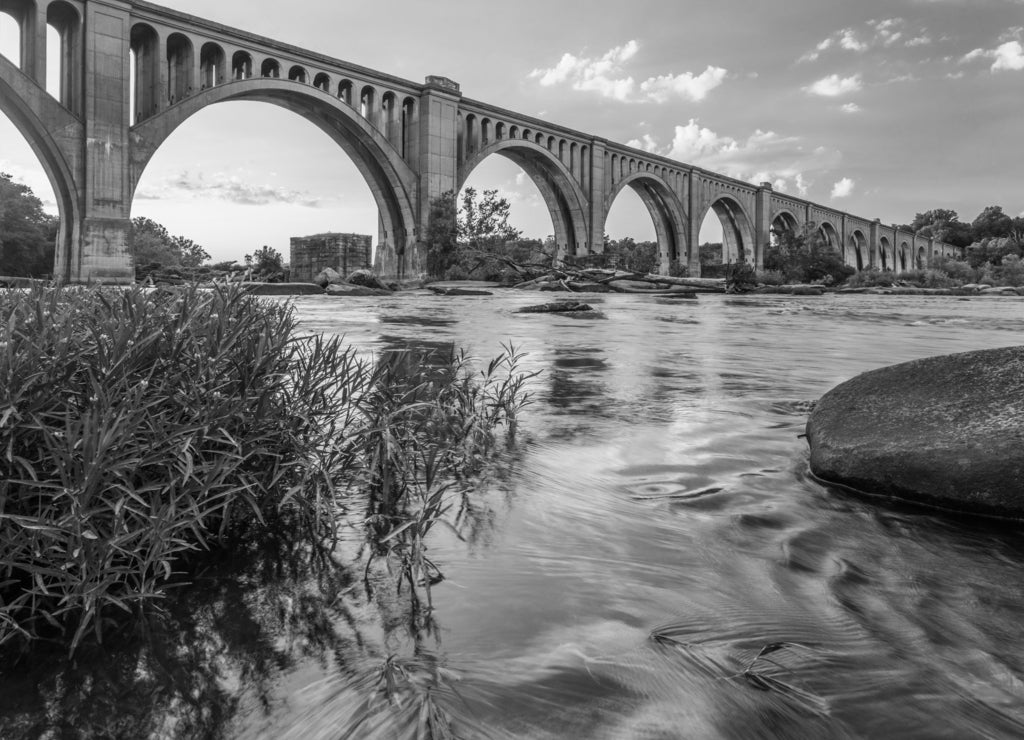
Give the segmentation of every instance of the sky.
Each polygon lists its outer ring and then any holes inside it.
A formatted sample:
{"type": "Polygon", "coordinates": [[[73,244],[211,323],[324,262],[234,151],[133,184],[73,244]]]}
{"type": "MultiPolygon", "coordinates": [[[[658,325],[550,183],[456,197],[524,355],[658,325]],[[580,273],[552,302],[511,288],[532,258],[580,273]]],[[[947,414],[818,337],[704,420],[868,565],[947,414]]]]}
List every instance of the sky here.
{"type": "MultiPolygon", "coordinates": [[[[594,0],[584,4],[528,0],[497,6],[459,0],[377,0],[371,4],[308,0],[295,3],[256,3],[251,0],[166,0],[170,7],[421,83],[428,74],[455,79],[467,96],[753,182],[770,181],[779,190],[886,223],[909,223],[917,212],[949,207],[969,222],[987,205],[1000,205],[1013,216],[1024,212],[1024,0],[786,0],[785,4],[730,0],[633,0],[629,3],[594,0]]],[[[266,243],[287,255],[289,237],[330,230],[376,234],[376,210],[368,188],[347,156],[313,125],[271,104],[234,102],[215,105],[190,118],[157,153],[144,174],[132,210],[202,244],[215,260],[236,259],[266,243]]],[[[528,236],[543,238],[554,230],[537,190],[516,166],[497,155],[484,161],[467,182],[479,190],[495,188],[512,204],[512,222],[528,236]]],[[[28,184],[55,212],[52,191],[28,144],[0,113],[0,169],[28,184]]],[[[606,231],[613,238],[653,239],[653,225],[638,198],[627,188],[612,207],[606,231]]],[[[0,14],[0,51],[10,48],[9,26],[0,14]]],[[[701,240],[717,236],[712,215],[701,240]]]]}

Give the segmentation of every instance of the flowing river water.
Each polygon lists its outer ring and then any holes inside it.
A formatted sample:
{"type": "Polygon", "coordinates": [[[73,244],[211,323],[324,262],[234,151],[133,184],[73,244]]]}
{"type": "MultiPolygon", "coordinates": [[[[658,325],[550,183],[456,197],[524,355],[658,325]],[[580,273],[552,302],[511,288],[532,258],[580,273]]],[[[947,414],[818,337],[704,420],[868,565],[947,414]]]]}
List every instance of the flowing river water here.
{"type": "MultiPolygon", "coordinates": [[[[420,722],[398,701],[381,712],[379,665],[389,657],[462,724],[464,737],[621,739],[716,738],[1008,738],[1024,736],[1024,538],[1018,525],[972,520],[853,495],[821,485],[809,476],[807,446],[801,435],[813,402],[833,386],[863,371],[924,356],[1024,343],[1024,298],[972,299],[851,295],[801,298],[702,296],[695,302],[613,294],[590,299],[601,316],[517,315],[515,309],[550,297],[507,290],[492,297],[439,297],[417,293],[382,299],[297,298],[293,303],[307,330],[341,334],[365,352],[451,343],[479,358],[494,356],[507,341],[525,353],[524,370],[539,370],[509,459],[474,491],[475,513],[462,541],[439,531],[429,550],[446,577],[432,589],[434,623],[415,634],[401,624],[399,596],[358,603],[316,628],[252,637],[266,659],[238,669],[231,656],[255,650],[245,644],[209,658],[220,697],[231,696],[230,711],[194,736],[289,738],[412,738],[420,722]]],[[[292,594],[265,611],[297,613],[305,602],[292,594]]],[[[165,718],[157,735],[190,734],[165,718]]],[[[261,591],[236,598],[274,600],[274,594],[261,591]]]]}

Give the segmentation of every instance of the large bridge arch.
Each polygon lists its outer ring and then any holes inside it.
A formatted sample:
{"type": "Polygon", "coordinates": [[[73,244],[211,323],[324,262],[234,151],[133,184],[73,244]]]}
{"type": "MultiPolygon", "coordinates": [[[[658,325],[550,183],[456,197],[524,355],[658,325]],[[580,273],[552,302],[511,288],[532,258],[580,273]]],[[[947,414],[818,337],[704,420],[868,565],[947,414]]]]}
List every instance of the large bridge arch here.
{"type": "Polygon", "coordinates": [[[847,265],[854,267],[859,271],[864,270],[869,264],[869,252],[868,239],[860,228],[851,231],[848,237],[846,247],[844,251],[844,260],[847,265]]]}
{"type": "Polygon", "coordinates": [[[251,78],[232,81],[206,89],[181,101],[131,128],[132,152],[129,192],[132,199],[146,167],[158,149],[178,127],[197,112],[215,104],[230,101],[250,101],[270,103],[290,111],[311,122],[327,134],[351,159],[365,180],[378,207],[382,230],[378,245],[378,264],[390,274],[420,273],[425,267],[422,256],[414,247],[418,237],[416,225],[418,182],[414,172],[384,136],[354,109],[325,91],[297,81],[275,78],[251,78]]]}
{"type": "Polygon", "coordinates": [[[82,137],[82,122],[59,104],[43,89],[6,58],[0,55],[0,111],[10,119],[34,152],[53,189],[57,203],[60,223],[57,238],[53,275],[60,280],[69,280],[73,273],[72,259],[81,259],[81,250],[74,247],[81,243],[82,206],[81,195],[76,185],[77,179],[60,143],[51,133],[51,129],[67,134],[72,142],[76,142],[82,137]],[[58,123],[48,127],[43,119],[58,123]]]}
{"type": "Polygon", "coordinates": [[[842,256],[843,250],[840,236],[838,231],[834,224],[827,220],[821,222],[818,227],[817,231],[821,236],[829,248],[842,256]]]}
{"type": "Polygon", "coordinates": [[[686,239],[687,222],[684,208],[676,194],[664,180],[651,173],[644,171],[631,174],[617,181],[611,190],[606,195],[602,214],[606,218],[620,193],[628,186],[634,191],[644,204],[648,211],[654,224],[659,250],[662,271],[667,273],[670,265],[674,260],[683,266],[688,266],[690,257],[690,246],[686,239]]]}
{"type": "Polygon", "coordinates": [[[781,208],[774,212],[771,219],[769,227],[770,237],[770,243],[775,246],[782,235],[788,232],[799,235],[801,227],[801,222],[793,212],[786,208],[781,208]]]}
{"type": "Polygon", "coordinates": [[[708,214],[713,211],[720,220],[722,227],[723,262],[747,262],[752,265],[757,265],[756,245],[752,220],[739,200],[727,194],[716,194],[709,204],[696,216],[694,222],[699,230],[708,214]]]}
{"type": "Polygon", "coordinates": [[[508,159],[520,167],[534,183],[544,200],[551,217],[560,256],[573,255],[588,244],[587,199],[569,170],[559,158],[545,148],[529,140],[508,138],[490,144],[467,160],[458,170],[455,189],[460,191],[475,168],[491,155],[498,154],[508,159]]]}

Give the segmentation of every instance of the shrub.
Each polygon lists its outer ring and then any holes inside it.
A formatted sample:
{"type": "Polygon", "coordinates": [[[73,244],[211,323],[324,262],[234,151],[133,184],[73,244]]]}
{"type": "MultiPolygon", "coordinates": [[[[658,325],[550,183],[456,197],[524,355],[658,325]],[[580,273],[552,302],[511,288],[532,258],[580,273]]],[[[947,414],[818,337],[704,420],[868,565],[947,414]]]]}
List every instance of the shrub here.
{"type": "Polygon", "coordinates": [[[976,282],[979,273],[967,261],[961,261],[950,258],[939,256],[934,259],[932,266],[935,269],[943,272],[949,277],[961,285],[968,283],[976,282]]]}
{"type": "Polygon", "coordinates": [[[0,518],[0,643],[45,637],[67,642],[73,652],[87,634],[102,642],[104,630],[158,607],[169,588],[196,567],[203,552],[273,537],[309,548],[333,544],[340,500],[352,486],[369,490],[377,525],[370,532],[387,541],[386,552],[400,548],[403,568],[422,576],[426,531],[447,511],[446,492],[452,480],[475,470],[491,449],[492,431],[501,424],[513,425],[515,410],[526,401],[514,351],[495,359],[478,379],[463,355],[404,365],[386,357],[374,367],[334,338],[300,335],[290,306],[249,296],[236,284],[218,284],[207,292],[194,287],[172,291],[37,288],[0,293],[0,518]]]}
{"type": "Polygon", "coordinates": [[[786,281],[784,273],[780,270],[761,270],[757,272],[757,282],[762,284],[771,286],[784,285],[786,281]]]}
{"type": "Polygon", "coordinates": [[[896,275],[890,271],[881,271],[876,268],[868,268],[854,274],[847,278],[844,284],[847,287],[870,287],[891,286],[897,279],[896,275]]]}
{"type": "Polygon", "coordinates": [[[263,528],[286,528],[316,539],[333,535],[335,485],[331,475],[344,461],[335,442],[353,419],[344,413],[348,391],[362,375],[359,361],[336,340],[295,337],[295,320],[286,305],[259,302],[236,287],[220,286],[211,291],[113,291],[39,288],[0,295],[4,324],[0,344],[0,644],[12,638],[63,635],[73,649],[89,631],[101,640],[104,623],[116,613],[136,613],[159,600],[186,555],[263,528]]]}
{"type": "Polygon", "coordinates": [[[1020,286],[1024,286],[1024,262],[1019,255],[1009,254],[1002,257],[1002,265],[996,269],[996,277],[999,285],[1020,286]]]}

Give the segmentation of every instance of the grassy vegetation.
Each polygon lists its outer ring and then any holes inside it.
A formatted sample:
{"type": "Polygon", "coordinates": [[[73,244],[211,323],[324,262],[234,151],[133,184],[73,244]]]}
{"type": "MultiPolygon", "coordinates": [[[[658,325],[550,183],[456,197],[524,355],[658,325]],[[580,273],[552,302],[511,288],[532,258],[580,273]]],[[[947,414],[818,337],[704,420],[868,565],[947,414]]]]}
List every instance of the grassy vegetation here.
{"type": "Polygon", "coordinates": [[[354,488],[370,489],[372,534],[385,553],[398,548],[411,586],[434,566],[423,558],[425,532],[448,512],[442,491],[486,452],[495,426],[510,423],[525,397],[513,357],[504,355],[491,365],[482,384],[470,375],[465,357],[433,370],[407,359],[401,374],[397,357],[373,365],[335,338],[300,335],[290,307],[249,297],[239,288],[221,284],[212,290],[164,291],[37,288],[0,294],[3,327],[0,331],[0,645],[43,639],[66,643],[72,651],[88,636],[102,642],[104,634],[151,612],[202,563],[205,553],[272,534],[317,546],[334,542],[339,510],[354,488]]]}

